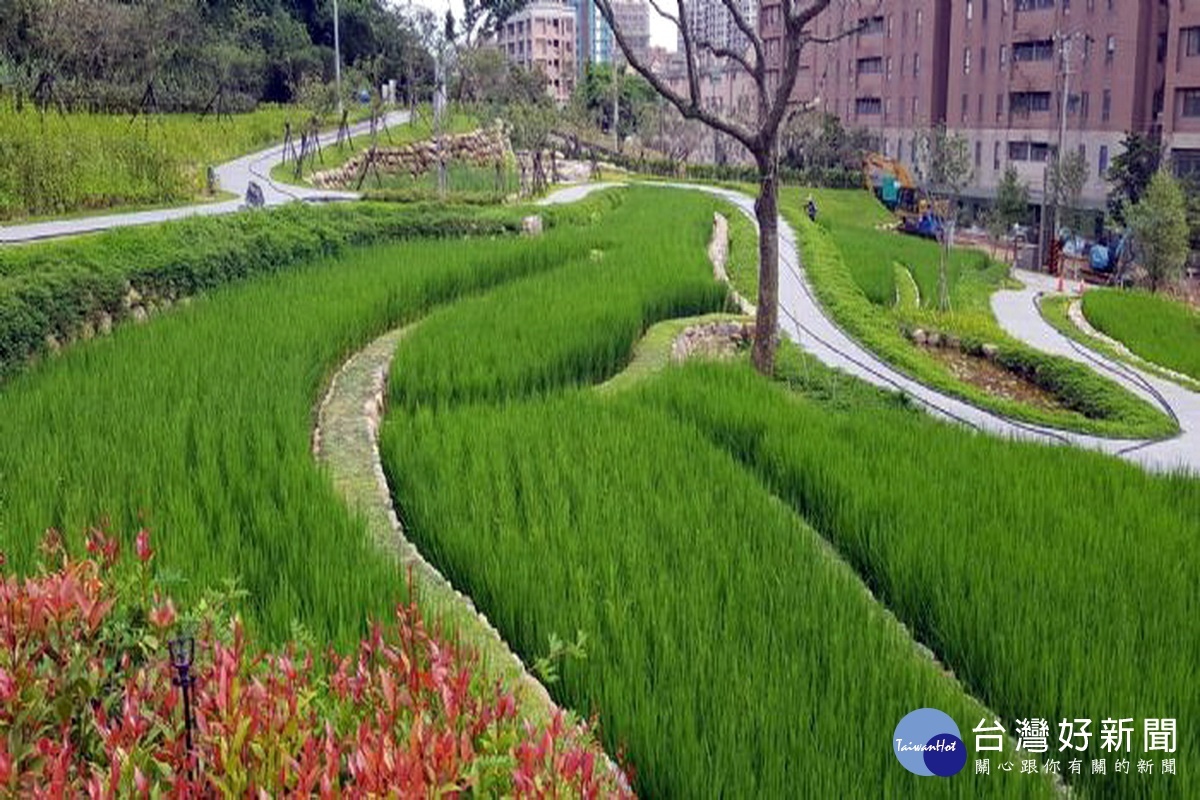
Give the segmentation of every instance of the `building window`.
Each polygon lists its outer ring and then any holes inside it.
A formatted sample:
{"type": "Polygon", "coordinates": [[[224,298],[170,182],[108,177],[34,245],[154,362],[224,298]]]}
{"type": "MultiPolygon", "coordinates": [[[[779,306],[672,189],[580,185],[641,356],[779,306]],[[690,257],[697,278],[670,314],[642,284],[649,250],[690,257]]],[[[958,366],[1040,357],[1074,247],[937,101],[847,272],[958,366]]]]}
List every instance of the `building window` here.
{"type": "Polygon", "coordinates": [[[964,124],[968,121],[968,94],[963,93],[961,97],[961,119],[964,124]]]}
{"type": "Polygon", "coordinates": [[[1113,62],[1115,57],[1116,47],[1116,37],[1111,34],[1107,36],[1106,42],[1105,63],[1111,65],[1113,62]]]}
{"type": "Polygon", "coordinates": [[[1040,40],[1014,43],[1012,54],[1014,63],[1052,60],[1054,53],[1054,44],[1052,40],[1040,40]]]}
{"type": "Polygon", "coordinates": [[[986,73],[987,55],[987,47],[980,47],[979,64],[979,70],[981,75],[986,73]]]}
{"type": "Polygon", "coordinates": [[[969,23],[973,18],[974,3],[973,0],[966,0],[965,4],[966,14],[966,19],[969,23]]]}
{"type": "Polygon", "coordinates": [[[919,77],[920,73],[920,54],[916,53],[913,57],[913,77],[919,77]]]}
{"type": "Polygon", "coordinates": [[[1186,89],[1181,91],[1182,99],[1182,104],[1181,112],[1183,117],[1200,117],[1200,89],[1186,89]]]}
{"type": "Polygon", "coordinates": [[[1004,93],[998,93],[996,97],[996,121],[999,122],[1002,120],[1004,111],[1004,93]]]}
{"type": "Polygon", "coordinates": [[[965,47],[963,55],[963,75],[970,75],[971,61],[971,47],[965,47]]]}
{"type": "Polygon", "coordinates": [[[1098,175],[1106,178],[1109,166],[1109,149],[1107,145],[1101,145],[1099,149],[1098,168],[1098,175]]]}
{"type": "Polygon", "coordinates": [[[1018,142],[1010,141],[1008,145],[1008,159],[1011,161],[1027,161],[1029,156],[1029,142],[1018,142]]]}
{"type": "Polygon", "coordinates": [[[890,55],[886,59],[886,80],[890,81],[892,77],[893,67],[893,59],[890,55]]]}
{"type": "Polygon", "coordinates": [[[1089,107],[1089,93],[1085,91],[1078,97],[1080,98],[1079,107],[1079,112],[1081,120],[1086,121],[1088,117],[1089,107]]]}
{"type": "Polygon", "coordinates": [[[1187,57],[1194,57],[1200,55],[1200,27],[1191,27],[1182,29],[1180,33],[1182,42],[1181,47],[1187,57]]]}
{"type": "Polygon", "coordinates": [[[1001,165],[1001,150],[1000,141],[995,141],[993,149],[993,169],[999,172],[1001,165]]]}
{"type": "Polygon", "coordinates": [[[1019,12],[1030,11],[1053,8],[1055,4],[1054,0],[1016,0],[1015,6],[1015,10],[1019,12]]]}
{"type": "Polygon", "coordinates": [[[986,23],[988,16],[988,0],[982,0],[981,9],[981,14],[982,20],[986,23]]]}
{"type": "Polygon", "coordinates": [[[1002,72],[1006,68],[1008,59],[1008,49],[1007,45],[1001,45],[999,53],[999,67],[1002,72]]]}
{"type": "Polygon", "coordinates": [[[857,60],[857,72],[861,75],[868,75],[881,74],[883,71],[883,57],[873,57],[871,58],[865,58],[857,60]]]}
{"type": "Polygon", "coordinates": [[[982,143],[979,141],[975,141],[974,156],[975,167],[977,170],[981,168],[982,160],[982,143]]]}
{"type": "Polygon", "coordinates": [[[855,109],[856,115],[862,116],[865,115],[879,115],[882,111],[882,102],[881,98],[875,97],[861,97],[856,99],[855,109]]]}
{"type": "Polygon", "coordinates": [[[1044,112],[1049,111],[1051,100],[1051,92],[1012,92],[1010,96],[1009,105],[1010,111],[1013,115],[1026,116],[1033,112],[1044,112]]]}
{"type": "Polygon", "coordinates": [[[883,34],[885,27],[885,21],[883,15],[876,15],[878,16],[866,17],[859,19],[859,35],[874,35],[883,34]]]}
{"type": "Polygon", "coordinates": [[[1200,150],[1172,150],[1171,157],[1174,173],[1179,178],[1189,178],[1193,179],[1200,178],[1200,150]]]}
{"type": "Polygon", "coordinates": [[[1110,89],[1105,89],[1102,96],[1102,121],[1108,122],[1111,116],[1112,94],[1110,89]]]}
{"type": "Polygon", "coordinates": [[[1026,161],[1043,163],[1048,160],[1050,149],[1048,144],[1044,142],[1010,141],[1008,145],[1008,156],[1010,161],[1022,162],[1026,161]]]}

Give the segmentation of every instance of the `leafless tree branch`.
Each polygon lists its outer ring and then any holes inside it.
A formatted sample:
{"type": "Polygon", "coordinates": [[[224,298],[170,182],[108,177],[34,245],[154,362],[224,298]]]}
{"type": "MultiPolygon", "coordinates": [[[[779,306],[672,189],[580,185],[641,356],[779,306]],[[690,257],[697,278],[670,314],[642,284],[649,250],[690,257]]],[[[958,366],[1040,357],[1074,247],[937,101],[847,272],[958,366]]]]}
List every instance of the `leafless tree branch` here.
{"type": "Polygon", "coordinates": [[[706,40],[696,44],[699,51],[710,53],[714,58],[731,60],[739,65],[752,77],[756,77],[756,67],[750,63],[744,55],[726,47],[718,47],[706,40]]]}
{"type": "Polygon", "coordinates": [[[656,0],[649,0],[649,4],[654,11],[662,18],[669,21],[678,29],[680,25],[679,19],[677,17],[666,12],[662,9],[656,0]]]}
{"type": "MultiPolygon", "coordinates": [[[[743,58],[737,60],[745,66],[748,72],[757,80],[765,69],[765,58],[763,41],[754,26],[750,25],[738,5],[737,0],[722,0],[724,6],[729,12],[737,27],[750,43],[754,50],[755,56],[755,68],[751,69],[743,58]]],[[[751,2],[758,2],[758,0],[751,0],[751,2]]]]}

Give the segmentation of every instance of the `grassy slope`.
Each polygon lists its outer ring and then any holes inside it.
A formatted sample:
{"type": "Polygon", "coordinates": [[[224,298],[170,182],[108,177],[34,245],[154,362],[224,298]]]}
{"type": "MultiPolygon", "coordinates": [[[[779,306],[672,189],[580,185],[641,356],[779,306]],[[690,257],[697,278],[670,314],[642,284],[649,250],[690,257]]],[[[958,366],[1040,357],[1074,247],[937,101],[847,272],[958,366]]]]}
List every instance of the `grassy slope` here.
{"type": "Polygon", "coordinates": [[[308,113],[297,108],[265,107],[253,113],[218,119],[212,116],[201,120],[194,114],[156,115],[145,124],[140,120],[130,125],[128,115],[37,113],[30,105],[22,114],[0,103],[0,220],[6,220],[180,202],[200,194],[206,186],[205,168],[282,140],[285,120],[297,127],[308,113]]]}
{"type": "Polygon", "coordinates": [[[1090,323],[1098,330],[1123,343],[1135,354],[1151,362],[1200,380],[1200,312],[1177,301],[1148,293],[1101,289],[1085,293],[1083,300],[1083,312],[1090,323]]]}
{"type": "Polygon", "coordinates": [[[988,297],[1003,281],[1004,267],[968,250],[955,253],[949,272],[953,311],[945,315],[929,307],[937,302],[937,257],[936,244],[875,229],[879,217],[878,206],[865,192],[815,191],[822,211],[816,226],[801,212],[802,196],[785,192],[781,205],[785,216],[799,233],[806,270],[825,308],[848,331],[885,360],[929,385],[1010,417],[1053,426],[1113,436],[1163,436],[1175,431],[1170,419],[1140,399],[1078,364],[1038,353],[1005,335],[991,315],[988,297]],[[908,341],[901,331],[918,327],[954,333],[966,344],[989,342],[999,345],[1001,364],[1032,375],[1073,410],[1048,411],[995,397],[954,377],[943,364],[908,341]],[[886,264],[892,300],[886,306],[873,303],[854,277],[866,271],[863,263],[886,264]],[[895,295],[894,260],[905,264],[920,290],[921,308],[891,308],[895,295]]]}
{"type": "Polygon", "coordinates": [[[935,705],[972,724],[985,713],[925,659],[812,531],[699,433],[623,392],[603,398],[575,387],[606,378],[626,363],[634,338],[657,318],[702,307],[720,307],[704,252],[713,200],[641,190],[605,228],[624,234],[608,244],[600,261],[585,260],[445,309],[424,322],[400,345],[391,379],[392,408],[383,432],[384,462],[410,533],[456,585],[462,586],[526,658],[542,653],[550,636],[588,635],[587,659],[566,664],[554,692],[580,710],[598,708],[609,745],[624,743],[639,772],[639,790],[649,796],[957,796],[1045,794],[1048,787],[1037,780],[965,779],[955,783],[918,780],[897,766],[885,746],[863,746],[864,741],[886,741],[898,718],[917,706],[935,705]],[[665,228],[676,233],[667,239],[648,235],[665,228]]]}

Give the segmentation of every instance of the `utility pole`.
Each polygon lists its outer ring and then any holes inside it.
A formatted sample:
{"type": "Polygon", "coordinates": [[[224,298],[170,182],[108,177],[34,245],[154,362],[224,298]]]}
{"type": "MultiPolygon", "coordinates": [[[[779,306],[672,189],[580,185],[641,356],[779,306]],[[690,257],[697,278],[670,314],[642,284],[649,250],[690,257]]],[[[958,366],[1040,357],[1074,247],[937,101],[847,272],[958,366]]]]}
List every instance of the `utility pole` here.
{"type": "Polygon", "coordinates": [[[618,64],[614,53],[611,59],[613,79],[613,103],[612,108],[613,150],[615,155],[619,155],[620,146],[619,133],[619,99],[620,93],[618,75],[618,64]]]}
{"type": "Polygon", "coordinates": [[[335,89],[337,96],[337,110],[340,117],[343,111],[343,100],[341,86],[341,65],[340,46],[339,13],[338,0],[333,0],[334,20],[335,74],[335,89]]]}
{"type": "Polygon", "coordinates": [[[438,193],[440,199],[444,199],[447,191],[447,177],[442,138],[443,114],[446,101],[444,78],[444,48],[439,44],[435,54],[435,85],[433,102],[435,142],[438,165],[438,193]]]}
{"type": "MultiPolygon", "coordinates": [[[[1049,235],[1056,238],[1061,214],[1062,190],[1062,162],[1066,136],[1070,94],[1070,85],[1072,70],[1072,55],[1074,43],[1077,37],[1089,38],[1082,31],[1078,30],[1065,34],[1057,30],[1053,39],[1058,47],[1063,79],[1058,133],[1053,165],[1055,171],[1053,215],[1048,220],[1047,195],[1049,186],[1048,171],[1044,175],[1041,232],[1044,252],[1048,255],[1050,251],[1046,246],[1046,235],[1049,220],[1049,235]]],[[[1061,284],[1061,264],[1059,271],[1061,284]]]]}

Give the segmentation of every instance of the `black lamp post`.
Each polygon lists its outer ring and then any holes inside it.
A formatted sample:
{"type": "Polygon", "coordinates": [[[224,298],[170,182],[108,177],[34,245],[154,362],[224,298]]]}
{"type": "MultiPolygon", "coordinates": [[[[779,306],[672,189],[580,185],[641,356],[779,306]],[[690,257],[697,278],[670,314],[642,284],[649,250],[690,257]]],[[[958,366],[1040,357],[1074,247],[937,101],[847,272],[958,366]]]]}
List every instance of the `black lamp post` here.
{"type": "Polygon", "coordinates": [[[177,674],[173,680],[174,684],[182,689],[185,727],[185,738],[189,781],[193,779],[191,761],[193,754],[193,741],[192,736],[193,722],[191,688],[194,683],[194,677],[190,674],[194,660],[195,642],[193,637],[185,636],[168,641],[171,664],[177,674]]]}

